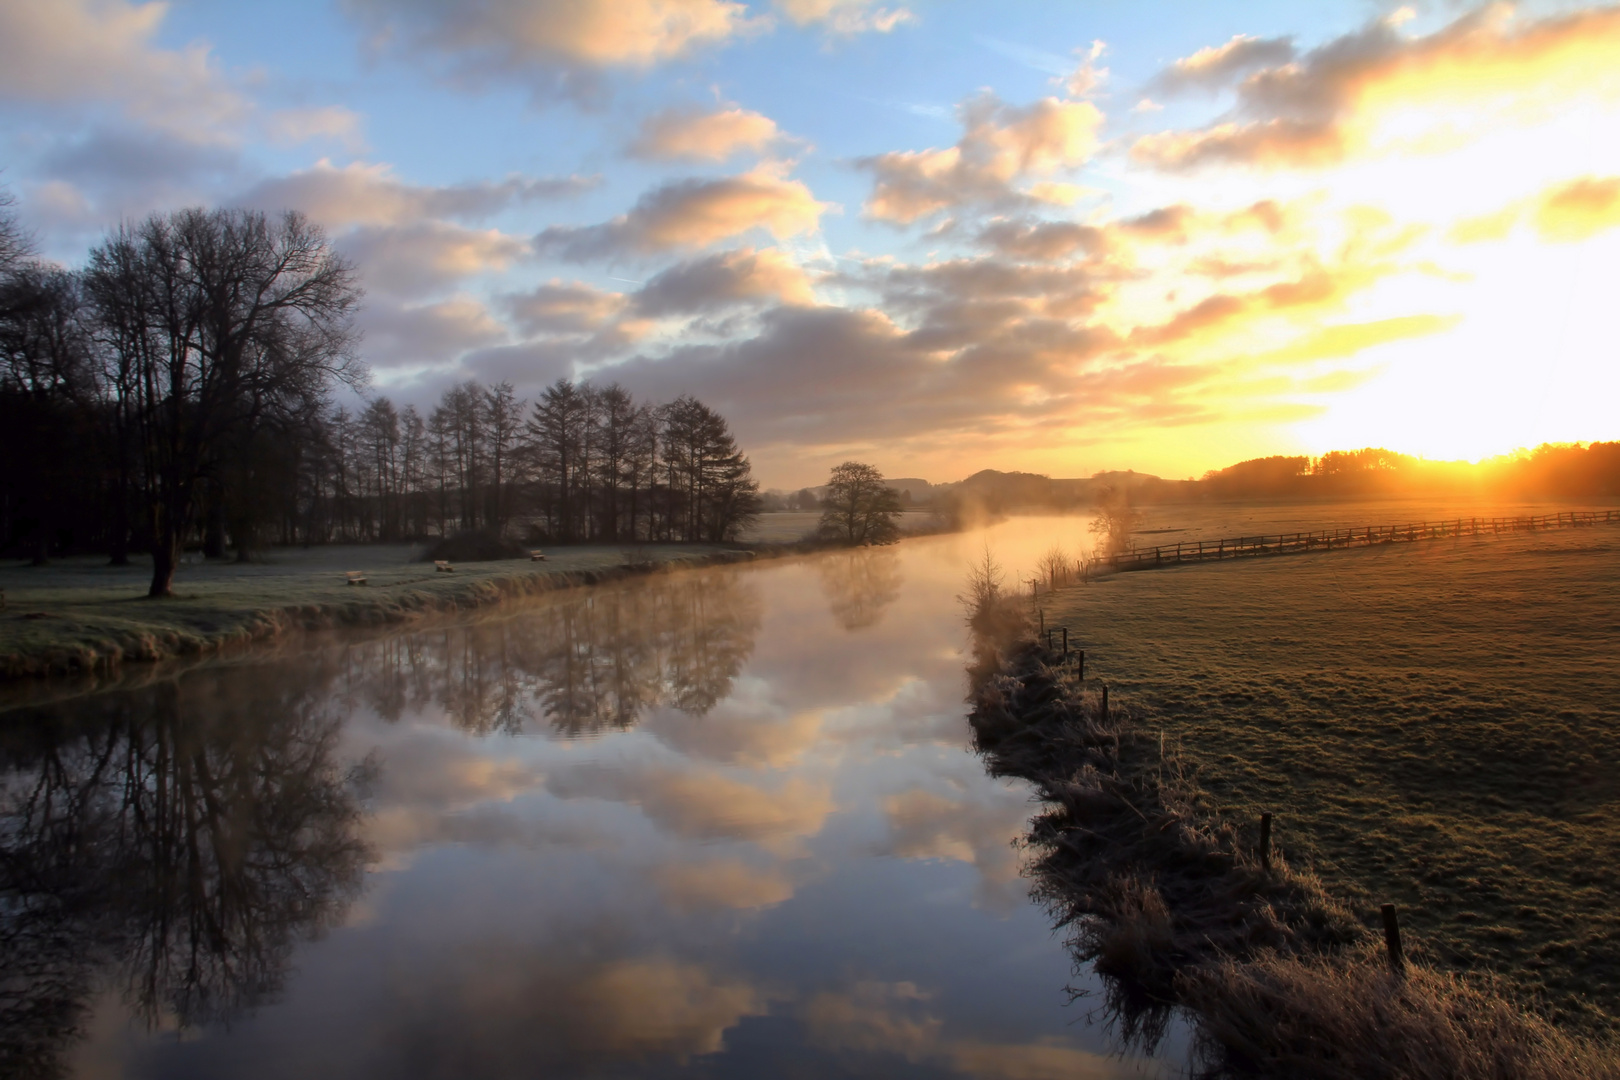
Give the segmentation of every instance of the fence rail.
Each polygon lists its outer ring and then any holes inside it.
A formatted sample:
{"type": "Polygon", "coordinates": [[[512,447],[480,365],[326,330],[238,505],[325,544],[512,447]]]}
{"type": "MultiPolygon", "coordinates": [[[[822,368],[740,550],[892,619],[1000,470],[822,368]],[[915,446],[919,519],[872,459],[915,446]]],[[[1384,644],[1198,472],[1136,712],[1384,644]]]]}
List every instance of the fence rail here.
{"type": "Polygon", "coordinates": [[[1183,542],[1121,552],[1105,557],[1104,564],[1121,571],[1141,570],[1183,563],[1361,547],[1474,535],[1583,527],[1605,523],[1620,523],[1620,510],[1574,511],[1555,514],[1518,517],[1473,518],[1394,525],[1371,525],[1362,527],[1183,542]]]}

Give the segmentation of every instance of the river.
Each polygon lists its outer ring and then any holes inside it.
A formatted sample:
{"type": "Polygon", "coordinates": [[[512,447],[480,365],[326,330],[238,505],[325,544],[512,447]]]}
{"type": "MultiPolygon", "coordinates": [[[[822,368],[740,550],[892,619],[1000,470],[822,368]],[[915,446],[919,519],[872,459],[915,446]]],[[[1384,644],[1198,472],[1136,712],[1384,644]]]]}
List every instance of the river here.
{"type": "Polygon", "coordinates": [[[1074,552],[1086,537],[1083,519],[1021,519],[978,533],[910,540],[898,546],[680,573],[559,593],[466,621],[380,636],[331,636],[164,676],[136,673],[108,689],[8,704],[0,715],[0,1052],[16,1071],[84,1077],[967,1077],[1015,1079],[1158,1076],[1162,1063],[1124,1056],[1067,990],[1092,987],[1028,892],[1015,842],[1035,809],[1023,783],[989,778],[971,747],[964,709],[966,636],[957,600],[968,564],[988,545],[1014,577],[1055,542],[1074,552]]]}

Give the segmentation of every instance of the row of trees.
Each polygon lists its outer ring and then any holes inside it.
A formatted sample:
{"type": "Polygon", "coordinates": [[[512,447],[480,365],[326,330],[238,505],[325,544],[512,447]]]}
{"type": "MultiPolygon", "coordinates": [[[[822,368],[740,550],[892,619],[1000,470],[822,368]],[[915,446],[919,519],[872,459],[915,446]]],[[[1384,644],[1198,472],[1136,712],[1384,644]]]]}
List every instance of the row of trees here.
{"type": "Polygon", "coordinates": [[[531,404],[517,398],[509,382],[485,388],[473,380],[450,388],[427,414],[378,396],[357,412],[334,410],[315,433],[307,483],[288,487],[277,536],[288,543],[303,535],[318,541],[400,541],[474,530],[498,536],[518,530],[535,542],[729,541],[758,514],[760,501],[749,463],[720,415],[689,395],[661,405],[638,402],[617,383],[602,386],[559,379],[531,404]]]}
{"type": "Polygon", "coordinates": [[[354,320],[362,295],[355,269],[332,250],[320,230],[294,212],[274,219],[252,211],[190,209],[119,227],[74,272],[37,260],[7,203],[0,202],[0,451],[11,466],[0,472],[0,545],[44,559],[58,550],[105,550],[120,564],[136,549],[153,553],[152,596],[167,595],[182,551],[194,543],[213,556],[235,545],[239,557],[266,543],[415,539],[471,530],[557,541],[723,541],[733,538],[760,508],[756,483],[723,418],[690,396],[657,406],[635,401],[622,387],[556,382],[530,406],[507,384],[454,386],[426,416],[378,397],[356,411],[334,406],[338,390],[365,388],[354,320]]]}

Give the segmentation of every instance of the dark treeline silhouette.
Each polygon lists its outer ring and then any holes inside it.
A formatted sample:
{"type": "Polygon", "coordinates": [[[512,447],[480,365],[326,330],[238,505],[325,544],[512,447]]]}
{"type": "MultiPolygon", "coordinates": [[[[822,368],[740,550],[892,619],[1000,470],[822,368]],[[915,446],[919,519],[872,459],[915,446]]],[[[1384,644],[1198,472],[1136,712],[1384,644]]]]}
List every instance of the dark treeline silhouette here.
{"type": "Polygon", "coordinates": [[[1016,512],[1081,512],[1122,496],[1137,505],[1252,499],[1346,499],[1407,496],[1530,499],[1581,499],[1620,495],[1620,441],[1582,444],[1545,444],[1527,452],[1477,463],[1426,460],[1380,448],[1329,452],[1315,458],[1302,455],[1279,455],[1249,460],[1206,473],[1202,479],[1176,481],[1136,472],[1104,472],[1089,478],[1054,478],[1038,474],[984,470],[958,483],[933,485],[927,504],[942,515],[964,522],[1016,512]]]}
{"type": "Polygon", "coordinates": [[[731,541],[759,512],[758,486],[723,417],[688,395],[661,406],[638,402],[616,382],[602,387],[561,379],[544,390],[532,405],[517,398],[508,382],[485,388],[473,380],[448,389],[425,417],[411,405],[399,410],[387,397],[376,397],[358,412],[336,409],[327,416],[310,448],[309,481],[288,487],[277,540],[283,543],[350,541],[396,542],[473,531],[504,535],[517,529],[532,542],[731,541]]]}
{"type": "Polygon", "coordinates": [[[0,727],[0,1075],[19,1078],[63,1076],[63,1054],[85,1028],[94,996],[111,988],[143,1022],[191,1027],[242,1015],[279,994],[297,943],[336,923],[358,891],[370,852],[358,834],[369,764],[340,765],[336,757],[342,715],[322,691],[336,668],[305,665],[294,679],[280,667],[216,670],[95,697],[9,711],[0,727]]]}
{"type": "Polygon", "coordinates": [[[1413,494],[1425,495],[1476,494],[1522,498],[1572,498],[1620,495],[1620,442],[1598,442],[1587,444],[1545,444],[1527,453],[1477,463],[1431,461],[1379,448],[1329,452],[1319,457],[1277,456],[1254,459],[1206,474],[1201,481],[1187,486],[1201,495],[1214,498],[1283,497],[1323,498],[1413,494]]]}
{"type": "Polygon", "coordinates": [[[299,213],[271,217],[247,210],[185,210],[122,226],[91,252],[85,268],[71,272],[37,260],[7,205],[0,204],[0,452],[9,465],[0,475],[0,549],[44,561],[57,552],[105,551],[120,565],[137,549],[153,554],[152,596],[166,595],[184,548],[221,558],[233,546],[240,560],[262,545],[411,540],[471,530],[551,541],[727,541],[760,509],[750,465],[721,416],[690,396],[659,405],[637,402],[621,386],[557,381],[531,404],[516,397],[510,384],[453,386],[426,415],[378,396],[355,410],[335,405],[336,391],[366,384],[353,319],[362,295],[356,272],[299,213]]]}

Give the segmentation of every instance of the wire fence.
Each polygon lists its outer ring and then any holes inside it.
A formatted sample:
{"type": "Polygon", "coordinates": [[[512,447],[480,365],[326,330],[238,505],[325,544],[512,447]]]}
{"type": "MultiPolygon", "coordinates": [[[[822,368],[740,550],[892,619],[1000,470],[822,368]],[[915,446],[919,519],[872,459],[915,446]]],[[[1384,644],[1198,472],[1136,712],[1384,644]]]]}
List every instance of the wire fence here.
{"type": "Polygon", "coordinates": [[[1620,522],[1620,510],[1574,511],[1546,515],[1456,519],[1445,521],[1382,525],[1183,542],[1146,548],[1135,548],[1105,556],[1103,563],[1119,571],[1141,570],[1192,562],[1287,554],[1500,533],[1565,529],[1620,522]]]}

